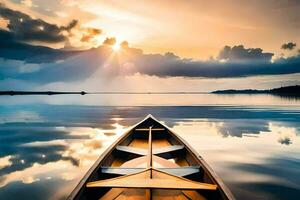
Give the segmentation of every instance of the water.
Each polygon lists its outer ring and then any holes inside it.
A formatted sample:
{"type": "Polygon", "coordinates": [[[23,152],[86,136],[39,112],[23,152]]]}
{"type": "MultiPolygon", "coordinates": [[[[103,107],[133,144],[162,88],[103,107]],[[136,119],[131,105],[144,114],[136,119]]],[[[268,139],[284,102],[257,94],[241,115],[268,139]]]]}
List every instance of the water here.
{"type": "Polygon", "coordinates": [[[300,192],[300,101],[293,99],[287,99],[266,95],[207,95],[103,95],[81,96],[72,95],[62,96],[0,96],[0,199],[64,199],[70,192],[101,153],[131,125],[137,122],[150,113],[164,122],[194,147],[217,173],[238,199],[299,199],[300,192]]]}

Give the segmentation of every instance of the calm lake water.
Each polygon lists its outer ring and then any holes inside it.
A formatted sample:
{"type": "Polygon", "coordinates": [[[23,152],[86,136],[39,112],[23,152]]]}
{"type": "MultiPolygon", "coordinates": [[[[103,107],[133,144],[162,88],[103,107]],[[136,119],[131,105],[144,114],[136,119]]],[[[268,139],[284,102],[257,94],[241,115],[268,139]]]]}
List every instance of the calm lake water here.
{"type": "Polygon", "coordinates": [[[197,150],[217,173],[230,189],[237,199],[300,199],[300,100],[286,99],[268,95],[218,95],[202,94],[200,95],[98,95],[78,96],[74,95],[48,96],[0,96],[0,199],[29,199],[33,200],[46,199],[65,199],[89,168],[103,151],[131,125],[143,119],[147,114],[151,114],[166,124],[179,134],[197,150]]]}

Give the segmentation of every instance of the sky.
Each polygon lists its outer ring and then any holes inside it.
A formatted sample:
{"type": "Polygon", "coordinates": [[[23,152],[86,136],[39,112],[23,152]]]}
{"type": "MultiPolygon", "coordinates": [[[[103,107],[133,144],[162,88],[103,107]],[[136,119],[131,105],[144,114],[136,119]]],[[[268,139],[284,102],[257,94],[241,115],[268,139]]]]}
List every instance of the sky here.
{"type": "Polygon", "coordinates": [[[131,0],[92,0],[88,1],[78,0],[55,0],[51,1],[33,0],[0,0],[0,90],[68,90],[109,91],[210,91],[220,89],[267,88],[299,84],[300,60],[300,2],[296,0],[255,0],[249,1],[227,0],[223,1],[183,0],[164,1],[160,0],[145,1],[131,0]]]}

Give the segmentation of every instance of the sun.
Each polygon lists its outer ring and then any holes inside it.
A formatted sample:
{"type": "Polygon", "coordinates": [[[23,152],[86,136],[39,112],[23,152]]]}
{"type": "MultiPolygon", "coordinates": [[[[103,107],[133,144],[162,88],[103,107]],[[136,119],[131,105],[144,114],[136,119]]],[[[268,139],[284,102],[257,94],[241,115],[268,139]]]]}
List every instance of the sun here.
{"type": "Polygon", "coordinates": [[[112,47],[113,50],[115,51],[119,51],[120,47],[120,45],[118,44],[114,44],[112,47]]]}

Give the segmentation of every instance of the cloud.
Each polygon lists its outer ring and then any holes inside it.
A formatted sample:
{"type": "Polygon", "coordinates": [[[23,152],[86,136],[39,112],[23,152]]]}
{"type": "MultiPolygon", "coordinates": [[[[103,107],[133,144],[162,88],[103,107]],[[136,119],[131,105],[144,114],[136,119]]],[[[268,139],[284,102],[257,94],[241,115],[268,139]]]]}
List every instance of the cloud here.
{"type": "Polygon", "coordinates": [[[249,119],[236,119],[234,120],[224,120],[224,121],[221,126],[218,127],[219,131],[224,137],[231,136],[239,137],[243,137],[244,134],[259,134],[263,131],[268,132],[269,130],[268,125],[268,121],[266,120],[258,120],[255,122],[256,126],[253,126],[253,124],[249,123],[249,119]]]}
{"type": "Polygon", "coordinates": [[[237,45],[239,46],[232,46],[234,47],[226,46],[219,52],[218,59],[222,60],[222,59],[230,61],[252,61],[269,62],[274,54],[272,53],[263,53],[263,50],[260,48],[246,48],[242,45],[237,45]]]}
{"type": "Polygon", "coordinates": [[[101,34],[102,32],[102,30],[95,28],[87,28],[86,27],[85,32],[81,38],[81,40],[79,41],[84,42],[89,42],[96,36],[101,34]]]}
{"type": "Polygon", "coordinates": [[[120,43],[120,46],[123,48],[128,48],[129,47],[129,43],[126,41],[122,41],[124,42],[120,43]]]}
{"type": "Polygon", "coordinates": [[[285,145],[289,145],[293,143],[293,141],[297,135],[297,131],[296,127],[290,127],[285,125],[270,123],[270,125],[269,126],[271,131],[278,135],[278,137],[277,141],[281,144],[285,145]]]}
{"type": "Polygon", "coordinates": [[[116,42],[116,38],[112,37],[113,38],[106,38],[103,43],[103,45],[107,45],[111,46],[115,44],[116,42]]]}
{"type": "Polygon", "coordinates": [[[230,46],[225,46],[219,53],[216,59],[204,60],[199,60],[185,59],[178,56],[171,52],[163,54],[145,54],[141,49],[131,48],[126,40],[120,44],[121,50],[117,54],[109,47],[117,42],[115,37],[107,37],[101,47],[78,51],[73,48],[55,49],[43,46],[35,46],[27,43],[31,41],[46,42],[54,43],[60,42],[70,43],[74,34],[80,42],[85,43],[95,44],[96,37],[102,33],[101,29],[86,27],[81,27],[76,20],[71,21],[67,26],[59,26],[54,24],[50,24],[40,19],[35,19],[24,13],[5,7],[4,4],[0,4],[0,17],[8,21],[6,26],[7,30],[0,30],[0,80],[11,82],[11,80],[19,81],[24,81],[33,84],[46,84],[56,82],[72,82],[85,80],[91,77],[96,73],[103,78],[110,78],[113,76],[122,76],[138,74],[161,77],[224,78],[257,76],[262,75],[276,75],[296,73],[300,73],[300,55],[286,58],[282,58],[272,61],[273,52],[265,52],[260,48],[247,48],[242,45],[230,46]]]}
{"type": "Polygon", "coordinates": [[[278,142],[285,145],[289,145],[293,143],[292,142],[291,138],[290,138],[286,136],[287,137],[282,137],[278,138],[278,142]]]}
{"type": "Polygon", "coordinates": [[[224,62],[221,60],[216,60],[198,61],[183,59],[175,56],[155,54],[143,55],[138,57],[135,63],[136,71],[143,74],[152,75],[162,77],[195,77],[218,78],[240,77],[244,77],[262,75],[269,75],[297,73],[300,72],[299,63],[300,65],[300,56],[286,58],[282,58],[273,62],[269,60],[272,54],[270,53],[266,54],[260,53],[264,55],[258,55],[257,57],[247,56],[244,55],[239,57],[235,56],[234,58],[228,56],[229,59],[224,62]]]}
{"type": "Polygon", "coordinates": [[[290,42],[288,43],[284,43],[281,47],[281,49],[288,50],[292,50],[298,45],[296,43],[290,42]]]}
{"type": "MultiPolygon", "coordinates": [[[[63,81],[64,82],[71,82],[84,80],[90,77],[98,70],[104,69],[105,64],[108,58],[112,52],[111,48],[105,47],[104,46],[98,48],[79,52],[77,51],[74,52],[70,51],[63,52],[63,50],[53,50],[52,55],[56,60],[50,63],[51,56],[47,55],[39,55],[34,61],[39,65],[38,69],[36,65],[30,67],[31,71],[25,70],[23,65],[30,65],[22,60],[16,61],[17,60],[0,59],[0,66],[2,66],[0,69],[0,80],[9,79],[22,80],[34,83],[44,84],[63,81]],[[43,62],[44,59],[50,61],[48,62],[43,62]],[[58,60],[59,56],[61,56],[62,60],[58,60]],[[91,58],[93,60],[91,63],[91,58]],[[23,71],[23,73],[19,72],[23,71]]],[[[111,76],[117,68],[117,60],[113,59],[109,62],[109,66],[107,69],[107,75],[112,72],[111,76]]],[[[31,58],[25,58],[28,60],[31,58]]]]}
{"type": "MultiPolygon", "coordinates": [[[[37,47],[29,46],[24,46],[29,51],[24,51],[24,56],[14,52],[21,51],[19,47],[11,52],[7,51],[0,53],[6,59],[0,59],[0,63],[2,67],[0,70],[0,79],[7,79],[24,80],[33,83],[45,84],[55,82],[70,82],[86,80],[91,77],[97,72],[99,77],[106,78],[110,78],[118,76],[132,75],[137,73],[147,75],[161,77],[189,77],[196,78],[200,77],[209,78],[221,78],[244,77],[264,75],[276,75],[300,73],[300,55],[286,58],[281,58],[272,62],[269,60],[271,53],[264,53],[260,50],[251,50],[248,56],[243,53],[239,57],[234,53],[235,57],[227,56],[227,61],[216,59],[195,61],[190,59],[183,59],[173,53],[159,54],[145,54],[139,49],[127,47],[122,49],[116,54],[108,45],[104,45],[97,48],[83,51],[73,51],[49,49],[40,48],[39,52],[37,47]],[[32,65],[27,65],[31,70],[26,70],[23,65],[29,62],[37,63],[40,66],[32,65]],[[13,61],[14,57],[18,57],[19,61],[13,61]],[[51,62],[52,57],[55,59],[51,62]],[[38,52],[35,57],[35,52],[38,52]]],[[[106,38],[105,44],[114,44],[115,38],[106,38]]],[[[240,47],[237,49],[245,49],[240,47]]],[[[237,52],[235,50],[230,52],[237,52]]]]}
{"type": "Polygon", "coordinates": [[[34,4],[32,0],[21,0],[21,2],[19,3],[21,3],[28,7],[36,7],[38,6],[34,4]]]}
{"type": "MultiPolygon", "coordinates": [[[[3,30],[0,30],[0,59],[2,66],[4,66],[8,63],[5,62],[9,62],[21,61],[29,63],[38,63],[55,62],[58,60],[64,59],[70,56],[80,52],[81,51],[66,51],[57,49],[53,49],[48,47],[42,46],[35,46],[28,44],[23,43],[15,40],[14,36],[11,32],[3,30]],[[7,61],[5,61],[5,59],[10,59],[7,61]],[[16,60],[14,61],[8,61],[10,60],[16,60]]],[[[1,75],[1,71],[0,69],[0,73],[1,75]]]]}
{"type": "Polygon", "coordinates": [[[11,40],[18,41],[30,42],[34,41],[52,43],[62,42],[67,40],[70,31],[78,24],[78,20],[72,20],[68,25],[64,26],[60,26],[53,24],[48,23],[40,19],[35,19],[28,15],[19,11],[13,10],[0,3],[0,17],[9,21],[7,28],[9,32],[11,40]]]}
{"type": "MultiPolygon", "coordinates": [[[[102,33],[102,30],[96,28],[86,27],[80,27],[78,20],[73,20],[65,26],[59,26],[54,24],[50,24],[40,19],[35,19],[24,13],[5,7],[5,5],[0,3],[0,18],[1,22],[0,24],[4,29],[0,29],[0,58],[23,61],[27,63],[43,63],[56,62],[67,58],[82,52],[73,47],[73,46],[77,41],[86,43],[91,42],[95,43],[95,37],[102,33]],[[30,42],[55,43],[68,44],[68,50],[64,49],[54,49],[44,46],[39,46],[31,45],[30,42]]],[[[0,75],[1,77],[1,70],[0,75]]]]}

